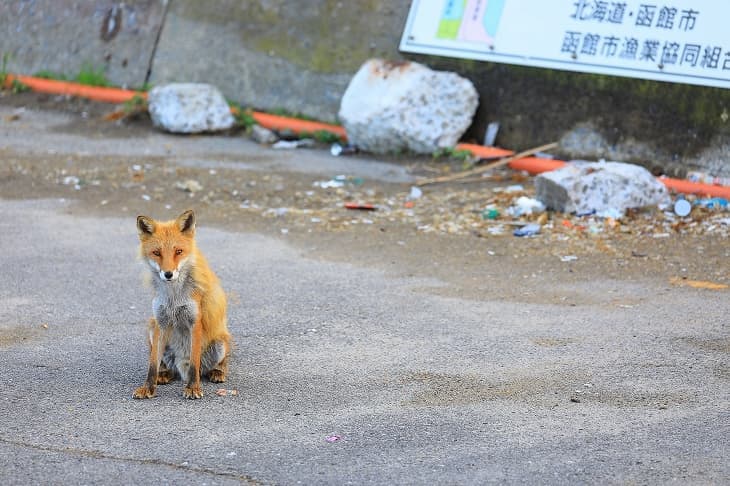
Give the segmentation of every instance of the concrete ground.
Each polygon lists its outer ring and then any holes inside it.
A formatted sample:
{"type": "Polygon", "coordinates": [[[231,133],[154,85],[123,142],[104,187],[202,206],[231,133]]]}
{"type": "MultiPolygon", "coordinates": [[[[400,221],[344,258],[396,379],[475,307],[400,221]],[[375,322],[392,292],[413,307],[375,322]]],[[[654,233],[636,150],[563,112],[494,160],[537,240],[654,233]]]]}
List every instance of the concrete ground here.
{"type": "Polygon", "coordinates": [[[239,176],[259,182],[252,194],[274,205],[292,186],[306,188],[328,174],[345,173],[368,178],[378,191],[399,193],[412,177],[406,163],[330,157],[323,149],[278,153],[235,136],[182,138],[155,133],[145,126],[101,128],[81,116],[30,107],[13,121],[14,105],[0,103],[0,361],[5,379],[0,380],[0,480],[4,484],[237,484],[482,484],[486,483],[723,484],[730,476],[728,437],[730,433],[729,292],[671,285],[671,275],[726,282],[730,276],[730,251],[726,237],[669,238],[617,244],[613,254],[584,247],[575,262],[563,262],[546,253],[547,240],[424,234],[397,222],[335,230],[298,227],[294,222],[255,214],[174,189],[174,176],[223,185],[239,176]],[[136,213],[169,218],[189,205],[199,211],[198,241],[229,295],[230,328],[236,342],[225,397],[215,393],[221,386],[205,382],[203,400],[184,400],[180,381],[159,388],[157,398],[138,402],[130,397],[146,374],[145,323],[151,308],[151,290],[142,285],[143,266],[137,261],[136,213]],[[143,191],[114,177],[139,164],[165,168],[168,184],[152,169],[143,191]],[[101,183],[77,190],[62,181],[68,174],[91,170],[96,162],[101,183]],[[273,173],[285,188],[264,191],[261,180],[273,173]],[[647,257],[624,257],[631,249],[647,257]]]}

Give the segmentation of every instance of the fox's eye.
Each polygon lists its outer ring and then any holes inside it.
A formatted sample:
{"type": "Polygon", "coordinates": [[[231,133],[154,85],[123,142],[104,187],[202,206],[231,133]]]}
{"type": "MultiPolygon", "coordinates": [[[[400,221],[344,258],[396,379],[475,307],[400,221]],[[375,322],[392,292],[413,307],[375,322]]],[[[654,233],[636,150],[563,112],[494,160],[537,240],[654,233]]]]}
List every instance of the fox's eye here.
{"type": "Polygon", "coordinates": [[[160,257],[161,255],[161,254],[160,250],[155,250],[151,253],[155,256],[160,257]]]}
{"type": "Polygon", "coordinates": [[[175,254],[177,255],[181,255],[183,252],[183,250],[181,249],[176,249],[175,254]]]}

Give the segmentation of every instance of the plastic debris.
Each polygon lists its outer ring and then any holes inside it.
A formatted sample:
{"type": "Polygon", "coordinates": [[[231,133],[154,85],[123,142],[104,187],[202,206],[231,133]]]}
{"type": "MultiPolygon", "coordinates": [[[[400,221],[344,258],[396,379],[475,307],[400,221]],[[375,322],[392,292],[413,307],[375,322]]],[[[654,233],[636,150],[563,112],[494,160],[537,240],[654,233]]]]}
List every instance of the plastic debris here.
{"type": "Polygon", "coordinates": [[[342,437],[338,435],[332,434],[334,435],[330,435],[325,438],[326,441],[332,443],[342,440],[342,437]]]}
{"type": "Polygon", "coordinates": [[[377,209],[376,205],[366,203],[348,202],[344,204],[345,209],[358,210],[373,211],[377,209]]]}
{"type": "Polygon", "coordinates": [[[312,147],[315,143],[313,139],[306,139],[292,140],[281,140],[273,144],[272,147],[274,149],[282,149],[287,150],[296,149],[302,147],[312,147]]]}
{"type": "Polygon", "coordinates": [[[714,290],[721,290],[728,289],[730,286],[726,284],[722,284],[708,281],[704,281],[692,280],[681,277],[674,277],[670,279],[670,283],[674,285],[683,286],[687,286],[695,288],[714,290]]]}
{"type": "Polygon", "coordinates": [[[545,205],[539,200],[523,196],[521,196],[515,201],[514,205],[507,210],[508,214],[514,217],[517,217],[525,215],[531,215],[534,213],[541,213],[545,211],[545,205]]]}
{"type": "Polygon", "coordinates": [[[409,194],[408,199],[412,200],[421,198],[423,194],[421,189],[420,188],[416,186],[412,186],[409,194]]]}
{"type": "Polygon", "coordinates": [[[499,131],[500,126],[500,122],[492,122],[488,124],[485,132],[484,143],[485,146],[494,146],[495,141],[499,131]]]}
{"type": "Polygon", "coordinates": [[[573,255],[567,255],[565,256],[561,256],[560,258],[561,262],[570,262],[575,261],[579,258],[577,256],[573,255]]]}
{"type": "Polygon", "coordinates": [[[481,213],[482,219],[487,220],[493,220],[497,219],[500,215],[500,213],[499,209],[498,209],[492,205],[485,208],[481,213]]]}
{"type": "Polygon", "coordinates": [[[540,233],[541,227],[539,224],[531,223],[525,225],[520,228],[516,229],[513,233],[514,236],[521,237],[532,236],[536,235],[540,233]]]}
{"type": "Polygon", "coordinates": [[[348,144],[344,145],[337,143],[333,143],[330,149],[331,156],[349,155],[357,153],[358,150],[356,146],[348,144]]]}
{"type": "Polygon", "coordinates": [[[691,211],[691,204],[685,199],[678,199],[674,204],[674,213],[681,217],[685,217],[689,215],[691,211]]]}
{"type": "Polygon", "coordinates": [[[185,181],[180,181],[176,182],[175,187],[186,192],[193,193],[200,191],[204,188],[197,180],[189,179],[185,181]]]}
{"type": "Polygon", "coordinates": [[[696,203],[698,205],[710,209],[722,209],[724,210],[728,208],[728,200],[724,198],[718,197],[713,197],[715,198],[701,199],[697,200],[696,203]]]}
{"type": "Polygon", "coordinates": [[[221,396],[237,396],[239,392],[235,389],[226,389],[222,388],[216,390],[216,395],[221,396]]]}

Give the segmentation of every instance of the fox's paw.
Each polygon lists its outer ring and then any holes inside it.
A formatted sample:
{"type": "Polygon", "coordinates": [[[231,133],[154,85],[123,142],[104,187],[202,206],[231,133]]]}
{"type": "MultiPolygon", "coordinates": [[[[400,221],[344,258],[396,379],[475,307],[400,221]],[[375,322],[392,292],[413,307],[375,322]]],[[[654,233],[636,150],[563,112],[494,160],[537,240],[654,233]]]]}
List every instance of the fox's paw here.
{"type": "Polygon", "coordinates": [[[203,397],[203,392],[200,385],[193,385],[191,386],[185,386],[183,393],[184,397],[190,399],[198,399],[203,397]]]}
{"type": "Polygon", "coordinates": [[[142,399],[153,398],[155,395],[155,389],[147,386],[148,385],[143,385],[135,390],[133,394],[133,398],[138,399],[142,399]]]}
{"type": "Polygon", "coordinates": [[[168,371],[162,371],[158,373],[157,378],[157,384],[159,385],[163,385],[167,384],[171,382],[173,377],[172,372],[168,371]]]}
{"type": "Polygon", "coordinates": [[[210,381],[216,383],[220,383],[225,382],[226,378],[226,375],[224,371],[216,369],[214,369],[210,371],[208,376],[210,381]]]}

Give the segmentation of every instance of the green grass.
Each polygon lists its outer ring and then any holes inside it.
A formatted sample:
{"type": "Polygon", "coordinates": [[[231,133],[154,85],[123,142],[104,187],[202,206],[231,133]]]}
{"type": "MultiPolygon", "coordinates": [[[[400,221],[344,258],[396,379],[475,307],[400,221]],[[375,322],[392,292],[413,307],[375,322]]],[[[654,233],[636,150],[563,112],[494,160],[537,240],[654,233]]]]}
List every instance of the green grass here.
{"type": "Polygon", "coordinates": [[[84,63],[79,72],[73,80],[79,83],[90,86],[105,87],[110,86],[110,83],[106,77],[103,66],[102,68],[95,68],[91,63],[84,63]]]}
{"type": "Polygon", "coordinates": [[[66,81],[67,77],[64,74],[55,72],[48,70],[42,70],[35,73],[34,77],[45,79],[53,80],[66,81]]]}
{"type": "Polygon", "coordinates": [[[436,159],[444,158],[456,160],[463,162],[468,160],[472,157],[472,153],[468,150],[458,150],[453,147],[445,147],[437,150],[432,154],[433,158],[436,159]]]}

